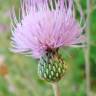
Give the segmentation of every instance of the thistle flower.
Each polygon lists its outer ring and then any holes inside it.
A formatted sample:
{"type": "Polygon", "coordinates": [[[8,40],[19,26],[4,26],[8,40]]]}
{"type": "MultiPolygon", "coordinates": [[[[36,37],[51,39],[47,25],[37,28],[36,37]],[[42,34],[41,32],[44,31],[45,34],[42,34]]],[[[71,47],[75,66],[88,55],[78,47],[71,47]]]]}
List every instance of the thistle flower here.
{"type": "Polygon", "coordinates": [[[73,0],[57,0],[59,1],[54,0],[54,5],[53,7],[53,3],[48,0],[29,0],[26,2],[25,0],[21,5],[21,13],[20,20],[17,20],[15,14],[13,17],[12,22],[13,20],[12,27],[12,36],[11,41],[12,39],[11,45],[12,43],[12,49],[11,49],[13,52],[20,53],[28,55],[32,55],[35,59],[36,58],[40,59],[38,66],[39,76],[48,81],[55,82],[59,80],[63,77],[67,67],[64,60],[62,58],[58,52],[59,49],[65,46],[71,46],[80,44],[84,44],[85,41],[83,31],[84,27],[80,25],[80,23],[82,20],[82,15],[80,21],[77,21],[73,11],[73,0]]]}

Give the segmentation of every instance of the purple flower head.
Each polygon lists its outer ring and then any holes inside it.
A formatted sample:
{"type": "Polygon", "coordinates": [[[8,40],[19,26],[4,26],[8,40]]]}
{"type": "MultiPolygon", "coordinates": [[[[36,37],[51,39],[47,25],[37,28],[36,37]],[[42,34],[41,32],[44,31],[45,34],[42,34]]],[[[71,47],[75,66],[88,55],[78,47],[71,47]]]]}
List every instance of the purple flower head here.
{"type": "Polygon", "coordinates": [[[74,15],[73,0],[58,0],[58,2],[54,2],[55,4],[55,8],[53,8],[52,2],[48,3],[51,0],[25,0],[21,5],[21,13],[22,13],[20,17],[21,17],[20,20],[17,20],[15,14],[14,17],[12,20],[13,21],[12,28],[12,51],[19,53],[29,54],[36,58],[40,58],[44,52],[45,52],[50,49],[51,50],[66,46],[71,46],[80,44],[84,44],[85,40],[85,37],[83,33],[84,26],[81,26],[80,22],[82,21],[82,14],[81,16],[81,20],[79,21],[76,20],[76,16],[74,15]],[[50,5],[51,7],[51,8],[49,7],[50,5]]]}

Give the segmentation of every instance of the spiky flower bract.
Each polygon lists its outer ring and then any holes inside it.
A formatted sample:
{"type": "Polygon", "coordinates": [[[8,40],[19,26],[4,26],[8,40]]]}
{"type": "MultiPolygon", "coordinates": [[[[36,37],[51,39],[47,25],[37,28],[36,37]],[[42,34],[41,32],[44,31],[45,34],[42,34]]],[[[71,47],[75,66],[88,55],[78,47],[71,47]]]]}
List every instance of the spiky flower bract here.
{"type": "MultiPolygon", "coordinates": [[[[61,69],[59,65],[58,66],[58,61],[60,61],[59,64],[62,60],[62,58],[57,56],[59,52],[55,52],[58,59],[54,58],[54,50],[58,49],[58,50],[62,47],[67,46],[71,46],[75,45],[82,44],[84,43],[85,39],[84,40],[83,28],[80,24],[80,23],[76,18],[74,14],[73,5],[73,0],[57,0],[59,1],[53,0],[55,2],[53,3],[52,4],[52,0],[25,0],[21,5],[21,13],[20,20],[17,20],[15,15],[13,15],[13,17],[12,22],[13,20],[12,29],[12,39],[11,37],[12,43],[12,51],[17,52],[15,53],[20,53],[28,55],[32,55],[34,58],[38,58],[41,60],[39,63],[40,65],[38,70],[42,73],[41,76],[49,81],[55,81],[59,80],[63,76],[62,73],[62,71],[59,73],[55,71],[54,70],[50,77],[49,74],[51,72],[49,72],[47,77],[46,72],[47,68],[49,65],[45,63],[49,63],[52,65],[52,64],[56,67],[54,68],[58,68],[59,66],[60,70],[64,70],[63,69],[63,66],[61,69]],[[57,63],[57,67],[53,64],[55,61],[57,63]],[[60,75],[56,77],[56,74],[61,74],[61,75],[60,75]],[[42,60],[43,62],[43,66],[41,63],[42,60]],[[47,56],[50,55],[50,58],[47,56]],[[57,80],[53,79],[56,78],[57,80]],[[47,60],[48,58],[48,61],[46,61],[47,60]],[[45,77],[44,74],[46,75],[45,77]]],[[[53,65],[51,68],[49,71],[52,71],[53,69],[53,65]]],[[[60,64],[63,65],[64,61],[60,64]]],[[[82,16],[81,17],[82,19],[82,16]]]]}

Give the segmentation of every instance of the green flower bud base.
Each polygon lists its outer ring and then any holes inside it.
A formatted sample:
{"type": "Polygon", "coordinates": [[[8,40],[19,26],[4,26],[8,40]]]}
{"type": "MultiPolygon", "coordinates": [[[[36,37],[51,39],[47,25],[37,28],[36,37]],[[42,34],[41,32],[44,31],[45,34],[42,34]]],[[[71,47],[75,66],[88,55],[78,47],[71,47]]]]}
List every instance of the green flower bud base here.
{"type": "Polygon", "coordinates": [[[62,80],[62,78],[64,75],[66,71],[67,67],[67,66],[62,57],[56,52],[49,52],[45,54],[44,54],[41,58],[38,65],[38,73],[41,78],[49,82],[58,82],[61,78],[62,80]]]}

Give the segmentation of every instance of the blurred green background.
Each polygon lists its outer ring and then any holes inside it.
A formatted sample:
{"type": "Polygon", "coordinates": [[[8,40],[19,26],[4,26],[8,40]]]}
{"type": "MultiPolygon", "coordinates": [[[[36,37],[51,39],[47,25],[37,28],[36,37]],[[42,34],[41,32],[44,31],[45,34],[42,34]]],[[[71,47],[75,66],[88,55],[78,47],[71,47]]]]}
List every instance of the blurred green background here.
{"type": "MultiPolygon", "coordinates": [[[[4,64],[5,63],[8,69],[8,73],[7,77],[5,76],[1,76],[0,74],[0,96],[54,96],[53,91],[50,84],[39,79],[37,72],[37,70],[38,62],[33,59],[30,57],[25,56],[12,53],[9,49],[10,47],[10,38],[11,34],[10,29],[10,11],[13,5],[15,8],[17,13],[18,13],[20,2],[19,4],[19,0],[0,0],[0,57],[4,56],[5,60],[4,64]]],[[[61,93],[62,96],[86,96],[86,85],[85,87],[86,82],[85,69],[85,65],[84,54],[83,49],[79,48],[67,48],[69,49],[64,49],[59,52],[63,52],[62,56],[64,57],[67,62],[68,60],[69,68],[69,69],[64,78],[59,82],[61,93]]],[[[96,0],[91,0],[91,8],[90,29],[91,27],[90,36],[90,46],[91,44],[90,53],[90,74],[91,82],[90,80],[91,88],[91,92],[92,96],[96,96],[96,54],[96,0]]],[[[83,9],[85,16],[86,14],[86,0],[80,0],[80,3],[83,9]]]]}

